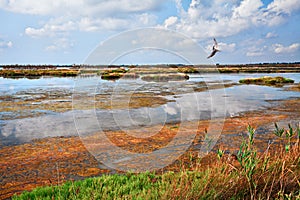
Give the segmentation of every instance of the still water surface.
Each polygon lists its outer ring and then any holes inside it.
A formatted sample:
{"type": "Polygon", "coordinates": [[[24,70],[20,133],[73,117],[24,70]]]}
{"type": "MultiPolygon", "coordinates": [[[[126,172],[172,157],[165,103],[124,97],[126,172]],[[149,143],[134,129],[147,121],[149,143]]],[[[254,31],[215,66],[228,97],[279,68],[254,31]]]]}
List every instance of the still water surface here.
{"type": "MultiPolygon", "coordinates": [[[[95,77],[87,78],[45,78],[31,80],[29,79],[8,79],[0,78],[0,96],[17,96],[25,99],[38,97],[40,95],[55,93],[64,94],[66,101],[72,101],[72,95],[77,97],[73,104],[91,104],[94,102],[86,102],[87,97],[97,94],[108,94],[113,101],[115,95],[126,92],[141,92],[161,95],[163,91],[172,94],[163,96],[171,101],[163,105],[153,108],[146,107],[135,109],[128,109],[108,110],[104,109],[82,110],[74,110],[61,113],[49,112],[41,116],[9,120],[0,120],[0,142],[0,146],[13,145],[29,142],[33,139],[60,136],[69,136],[78,135],[78,131],[85,134],[89,134],[102,130],[121,130],[174,122],[192,121],[202,119],[222,118],[230,116],[236,116],[240,113],[253,110],[266,109],[271,106],[270,100],[279,100],[291,98],[300,98],[300,92],[287,91],[283,88],[279,88],[253,85],[234,85],[230,87],[197,92],[193,89],[201,87],[198,84],[204,81],[208,87],[222,82],[236,84],[242,78],[250,77],[271,76],[282,76],[293,79],[296,83],[300,83],[300,73],[287,73],[283,74],[215,74],[191,75],[189,81],[167,82],[158,83],[156,82],[146,82],[139,79],[132,80],[106,81],[95,77]]],[[[0,119],[2,115],[7,113],[0,113],[0,119]]]]}

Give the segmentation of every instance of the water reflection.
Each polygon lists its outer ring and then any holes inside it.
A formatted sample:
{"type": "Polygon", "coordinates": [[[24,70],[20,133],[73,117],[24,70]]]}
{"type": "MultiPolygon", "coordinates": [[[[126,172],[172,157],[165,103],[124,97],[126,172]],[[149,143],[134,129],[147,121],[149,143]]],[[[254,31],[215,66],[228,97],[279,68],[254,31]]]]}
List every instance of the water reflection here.
{"type": "MultiPolygon", "coordinates": [[[[76,127],[83,130],[85,134],[90,134],[100,130],[128,130],[134,128],[140,128],[135,131],[127,131],[134,136],[147,137],[143,133],[143,127],[159,124],[174,122],[189,121],[237,115],[242,112],[267,108],[271,104],[265,100],[276,100],[285,99],[293,97],[300,97],[300,92],[285,91],[281,88],[252,85],[238,85],[231,87],[223,89],[217,89],[209,91],[199,92],[194,92],[193,85],[205,80],[207,82],[212,82],[216,81],[218,75],[209,74],[205,75],[192,75],[189,81],[185,82],[153,83],[145,83],[140,80],[123,80],[115,82],[98,81],[97,87],[91,83],[91,80],[85,80],[81,87],[81,92],[87,92],[91,95],[113,92],[117,93],[133,90],[135,91],[159,93],[163,90],[170,93],[165,97],[172,101],[160,106],[153,108],[121,109],[113,110],[98,109],[76,110],[60,113],[50,113],[38,117],[12,120],[0,120],[0,136],[1,146],[23,143],[39,138],[77,135],[76,127]],[[183,94],[178,92],[184,88],[189,91],[183,94]],[[180,94],[174,95],[176,91],[180,94]],[[75,123],[81,123],[76,126],[75,123]]],[[[16,94],[21,91],[42,89],[51,91],[54,88],[64,88],[71,91],[76,80],[73,78],[55,78],[51,79],[27,80],[5,80],[1,79],[0,86],[1,95],[12,94],[16,94]]],[[[264,74],[222,74],[221,78],[235,83],[240,79],[246,77],[262,76],[264,74]]],[[[292,78],[298,83],[300,79],[300,74],[284,74],[285,77],[292,78]]],[[[281,74],[271,74],[276,76],[281,74]]],[[[1,116],[6,113],[0,113],[1,116]]]]}

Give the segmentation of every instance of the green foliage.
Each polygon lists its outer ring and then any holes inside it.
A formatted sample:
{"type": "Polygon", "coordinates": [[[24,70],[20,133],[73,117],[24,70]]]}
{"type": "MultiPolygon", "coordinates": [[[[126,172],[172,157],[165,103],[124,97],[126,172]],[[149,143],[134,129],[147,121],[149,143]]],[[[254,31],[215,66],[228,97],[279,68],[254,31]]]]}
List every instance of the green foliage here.
{"type": "Polygon", "coordinates": [[[248,78],[239,80],[239,83],[244,84],[249,84],[266,85],[278,85],[283,84],[294,83],[294,80],[278,76],[277,77],[273,77],[265,76],[266,77],[252,78],[248,78]]]}
{"type": "Polygon", "coordinates": [[[284,132],[284,128],[279,128],[276,122],[273,124],[275,125],[275,129],[274,134],[279,137],[281,137],[282,136],[284,132]]]}
{"type": "Polygon", "coordinates": [[[288,124],[288,128],[289,128],[286,132],[286,138],[289,139],[292,137],[293,137],[294,133],[293,129],[291,125],[292,124],[288,124]]]}
{"type": "Polygon", "coordinates": [[[175,195],[180,199],[190,199],[211,198],[216,195],[214,189],[206,190],[209,183],[210,171],[202,172],[195,172],[187,171],[178,173],[168,172],[161,175],[157,175],[148,172],[139,174],[128,173],[124,175],[104,175],[100,177],[86,179],[82,181],[68,182],[60,186],[38,188],[31,192],[25,192],[19,196],[14,196],[13,199],[173,199],[175,195]],[[189,190],[184,189],[189,186],[189,190]]]}
{"type": "Polygon", "coordinates": [[[253,176],[255,172],[258,161],[257,155],[257,151],[253,148],[254,138],[255,133],[255,129],[249,125],[248,125],[247,129],[248,133],[248,141],[243,140],[242,144],[240,146],[240,151],[239,149],[237,158],[243,170],[243,172],[247,179],[250,185],[250,188],[256,187],[253,181],[253,176]]]}
{"type": "Polygon", "coordinates": [[[196,68],[189,66],[188,67],[184,67],[178,68],[178,72],[183,73],[199,73],[199,72],[196,68]]]}
{"type": "Polygon", "coordinates": [[[96,74],[101,75],[101,78],[105,80],[115,80],[119,79],[124,76],[125,73],[127,73],[127,70],[123,68],[118,68],[110,70],[106,70],[103,72],[100,71],[96,74]]]}
{"type": "Polygon", "coordinates": [[[101,77],[102,79],[109,80],[113,80],[120,79],[123,75],[124,74],[116,73],[110,73],[106,74],[102,74],[101,77]]]}
{"type": "Polygon", "coordinates": [[[288,152],[289,152],[291,145],[291,140],[296,133],[298,136],[298,142],[299,144],[300,132],[299,124],[294,131],[293,126],[292,128],[291,124],[288,124],[288,129],[286,130],[283,128],[279,128],[277,124],[278,123],[274,123],[275,125],[275,129],[274,134],[279,137],[281,138],[283,135],[284,133],[285,135],[285,141],[286,139],[285,147],[285,151],[288,152]]]}
{"type": "Polygon", "coordinates": [[[218,149],[217,151],[217,155],[219,160],[223,157],[224,153],[224,150],[218,149]]]}

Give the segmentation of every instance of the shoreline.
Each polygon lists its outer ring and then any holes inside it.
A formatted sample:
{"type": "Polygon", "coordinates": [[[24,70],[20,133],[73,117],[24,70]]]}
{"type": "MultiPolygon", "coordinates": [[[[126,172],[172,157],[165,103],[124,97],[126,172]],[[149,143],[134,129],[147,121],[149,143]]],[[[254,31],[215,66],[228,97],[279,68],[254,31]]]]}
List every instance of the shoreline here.
{"type": "MultiPolygon", "coordinates": [[[[72,136],[73,137],[59,137],[39,139],[22,145],[5,147],[0,150],[0,173],[3,177],[0,186],[0,198],[8,198],[15,193],[19,193],[25,190],[31,190],[38,186],[54,185],[62,183],[69,180],[77,180],[109,173],[116,173],[100,165],[94,157],[88,151],[80,138],[72,136]]],[[[272,140],[272,144],[270,151],[276,152],[276,146],[280,145],[280,141],[276,140],[274,134],[267,129],[274,128],[273,123],[278,122],[286,127],[288,122],[300,120],[300,98],[286,100],[274,101],[274,106],[266,110],[254,111],[243,113],[239,116],[226,118],[224,125],[222,134],[213,150],[220,146],[229,153],[233,153],[237,150],[242,139],[242,135],[245,134],[246,127],[249,123],[258,130],[256,141],[256,145],[262,149],[266,149],[268,145],[268,141],[272,140]],[[269,131],[268,133],[263,131],[269,131]]],[[[162,134],[158,134],[152,141],[131,139],[127,136],[120,132],[116,131],[109,132],[111,138],[121,137],[122,139],[115,141],[118,146],[125,148],[130,144],[133,150],[137,152],[141,151],[152,151],[153,149],[163,147],[173,136],[176,126],[166,125],[166,130],[162,130],[162,134]],[[152,144],[150,147],[149,142],[152,144]]],[[[208,120],[199,121],[199,128],[194,141],[191,147],[186,153],[195,153],[203,140],[203,134],[208,124],[208,120]]],[[[166,170],[178,170],[175,163],[163,169],[166,170]]],[[[204,162],[210,163],[209,157],[205,157],[204,162]]],[[[185,159],[184,156],[179,159],[185,159]]]]}

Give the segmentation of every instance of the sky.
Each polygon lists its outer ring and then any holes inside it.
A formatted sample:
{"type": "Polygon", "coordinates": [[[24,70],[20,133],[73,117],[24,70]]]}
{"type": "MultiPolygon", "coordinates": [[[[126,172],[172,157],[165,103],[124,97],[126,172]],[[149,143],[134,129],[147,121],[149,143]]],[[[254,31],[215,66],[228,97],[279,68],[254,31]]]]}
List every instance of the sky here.
{"type": "MultiPolygon", "coordinates": [[[[299,0],[163,0],[69,0],[0,0],[0,64],[84,64],[89,55],[103,43],[127,31],[152,27],[170,31],[174,34],[183,35],[204,49],[205,56],[210,55],[214,37],[218,42],[218,47],[221,51],[213,57],[211,62],[222,64],[257,63],[272,62],[300,62],[300,56],[300,4],[299,0]]],[[[138,50],[120,59],[125,64],[145,64],[153,62],[149,57],[156,58],[156,63],[173,62],[180,62],[180,59],[176,59],[168,52],[138,50]]],[[[163,34],[147,38],[152,40],[153,44],[166,42],[168,37],[163,34]]],[[[179,41],[173,41],[173,45],[184,51],[190,51],[184,46],[176,46],[179,41]]],[[[122,41],[118,45],[123,45],[122,41]]]]}

